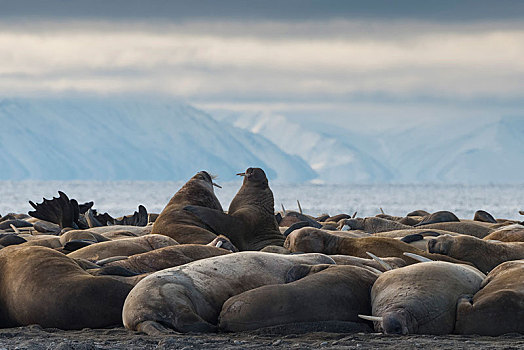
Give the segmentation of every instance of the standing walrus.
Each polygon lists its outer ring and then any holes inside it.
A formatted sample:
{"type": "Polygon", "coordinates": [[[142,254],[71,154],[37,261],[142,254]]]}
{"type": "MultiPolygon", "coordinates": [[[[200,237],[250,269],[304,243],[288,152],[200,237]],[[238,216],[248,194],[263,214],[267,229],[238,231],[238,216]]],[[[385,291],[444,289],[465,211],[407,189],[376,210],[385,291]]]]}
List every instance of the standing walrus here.
{"type": "Polygon", "coordinates": [[[214,209],[192,205],[183,208],[195,215],[215,232],[227,236],[239,250],[259,250],[269,245],[283,246],[284,238],[280,232],[274,213],[274,199],[273,194],[268,184],[268,180],[263,170],[259,168],[248,168],[244,173],[236,174],[244,177],[243,184],[231,202],[227,215],[220,209],[214,209]]]}
{"type": "Polygon", "coordinates": [[[202,244],[206,244],[215,239],[217,235],[211,231],[209,227],[191,213],[182,209],[188,205],[221,211],[222,213],[222,206],[214,193],[213,186],[220,187],[212,181],[212,177],[205,171],[200,171],[189,180],[171,199],[155,221],[151,233],[165,235],[171,237],[181,244],[191,243],[202,244]]]}

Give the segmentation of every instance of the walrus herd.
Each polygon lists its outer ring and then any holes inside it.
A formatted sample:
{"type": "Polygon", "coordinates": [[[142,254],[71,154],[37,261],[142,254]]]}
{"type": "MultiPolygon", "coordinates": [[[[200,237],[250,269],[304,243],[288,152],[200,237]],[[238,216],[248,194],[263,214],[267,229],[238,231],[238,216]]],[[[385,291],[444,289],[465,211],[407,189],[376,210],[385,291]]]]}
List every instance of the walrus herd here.
{"type": "Polygon", "coordinates": [[[296,333],[312,330],[355,332],[382,332],[386,334],[471,334],[495,336],[510,333],[524,333],[524,222],[494,217],[486,211],[478,210],[472,220],[458,218],[453,212],[415,210],[401,217],[384,214],[362,218],[344,213],[314,217],[300,211],[275,211],[274,197],[264,170],[249,168],[238,175],[243,177],[242,185],[225,212],[214,192],[214,177],[205,171],[198,172],[174,194],[160,214],[150,213],[141,205],[132,215],[114,218],[107,213],[98,213],[91,202],[81,204],[59,191],[59,197],[29,204],[35,209],[27,214],[8,214],[0,218],[0,328],[38,324],[45,328],[75,329],[119,326],[153,335],[175,332],[238,332],[266,328],[277,328],[296,333]]]}

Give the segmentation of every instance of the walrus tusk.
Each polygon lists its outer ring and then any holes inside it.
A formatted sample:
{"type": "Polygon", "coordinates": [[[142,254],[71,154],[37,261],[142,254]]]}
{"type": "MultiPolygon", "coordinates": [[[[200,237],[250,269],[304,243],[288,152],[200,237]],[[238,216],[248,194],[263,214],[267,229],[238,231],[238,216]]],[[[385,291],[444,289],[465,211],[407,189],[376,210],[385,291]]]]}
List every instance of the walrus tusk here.
{"type": "Polygon", "coordinates": [[[19,229],[12,224],[10,224],[10,226],[14,231],[16,234],[20,234],[21,233],[19,229]]]}
{"type": "Polygon", "coordinates": [[[419,255],[417,254],[406,252],[404,252],[403,255],[404,255],[419,261],[422,262],[432,262],[433,260],[419,255]]]}
{"type": "Polygon", "coordinates": [[[382,214],[385,214],[381,206],[380,208],[379,208],[382,214]]]}
{"type": "Polygon", "coordinates": [[[246,173],[238,173],[235,175],[240,176],[246,176],[246,173]]]}
{"type": "Polygon", "coordinates": [[[287,215],[284,205],[281,203],[282,210],[285,217],[287,215]]]}
{"type": "Polygon", "coordinates": [[[373,316],[364,315],[358,314],[358,317],[366,320],[378,322],[383,322],[383,317],[373,316]]]}
{"type": "Polygon", "coordinates": [[[212,185],[218,187],[218,188],[222,188],[223,187],[214,182],[212,182],[212,185]]]}
{"type": "Polygon", "coordinates": [[[383,272],[373,267],[369,266],[365,266],[365,268],[379,275],[383,273],[383,272]]]}
{"type": "Polygon", "coordinates": [[[369,256],[381,265],[386,271],[393,270],[393,268],[387,263],[383,260],[377,256],[369,252],[366,252],[369,256]]]}
{"type": "Polygon", "coordinates": [[[355,218],[357,214],[357,211],[355,211],[352,217],[353,218],[355,218]]]}
{"type": "Polygon", "coordinates": [[[297,198],[297,202],[300,215],[301,214],[303,214],[301,206],[299,201],[297,198]]]}
{"type": "Polygon", "coordinates": [[[219,248],[223,245],[223,241],[218,241],[215,246],[218,248],[219,248]]]}

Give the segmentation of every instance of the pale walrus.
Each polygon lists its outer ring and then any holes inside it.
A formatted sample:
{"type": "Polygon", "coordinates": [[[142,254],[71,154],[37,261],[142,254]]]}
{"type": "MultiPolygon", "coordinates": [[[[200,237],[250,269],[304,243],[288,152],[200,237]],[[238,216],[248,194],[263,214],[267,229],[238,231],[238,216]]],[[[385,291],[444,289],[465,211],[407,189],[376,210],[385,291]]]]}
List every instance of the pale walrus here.
{"type": "Polygon", "coordinates": [[[333,260],[327,256],[320,254],[286,255],[257,252],[239,252],[200,260],[176,267],[163,270],[150,275],[139,282],[126,299],[123,310],[123,321],[126,328],[152,334],[165,332],[168,327],[180,332],[206,332],[215,331],[220,311],[224,302],[233,295],[268,284],[280,284],[292,281],[288,273],[292,267],[303,264],[334,264],[333,260]]]}
{"type": "Polygon", "coordinates": [[[472,263],[483,272],[487,273],[498,265],[506,261],[524,259],[524,242],[492,242],[466,235],[452,236],[444,235],[428,241],[428,251],[431,253],[441,254],[472,263]]]}
{"type": "Polygon", "coordinates": [[[280,232],[274,213],[274,201],[273,194],[268,184],[268,180],[263,170],[259,168],[248,168],[244,173],[236,174],[244,177],[243,184],[232,201],[227,214],[222,211],[203,207],[189,206],[184,209],[193,213],[216,232],[227,236],[239,250],[259,250],[269,245],[283,246],[284,238],[280,232]]]}
{"type": "Polygon", "coordinates": [[[457,316],[455,332],[461,334],[475,334],[492,336],[496,336],[508,333],[524,333],[524,260],[518,260],[516,261],[509,261],[501,264],[491,271],[483,282],[480,290],[472,298],[465,296],[459,300],[457,308],[457,316]]]}
{"type": "Polygon", "coordinates": [[[170,237],[182,244],[188,243],[207,244],[215,238],[216,234],[203,222],[190,212],[183,210],[184,207],[190,205],[212,209],[222,212],[222,207],[214,192],[213,186],[218,186],[213,182],[213,178],[205,171],[200,171],[189,180],[171,199],[155,221],[151,233],[165,235],[170,237]]]}
{"type": "Polygon", "coordinates": [[[109,277],[95,277],[86,272],[72,259],[61,253],[47,247],[35,246],[10,246],[0,250],[0,311],[0,327],[9,327],[38,324],[45,328],[50,327],[64,329],[98,328],[117,325],[121,325],[121,313],[123,304],[126,297],[134,285],[109,277]]]}
{"type": "Polygon", "coordinates": [[[323,265],[307,266],[300,266],[314,271],[303,278],[290,283],[277,285],[268,285],[253,289],[231,297],[224,304],[219,319],[219,329],[226,331],[243,331],[272,326],[294,324],[300,329],[300,324],[312,322],[319,323],[337,321],[343,323],[353,323],[353,330],[362,330],[368,328],[362,320],[358,318],[358,314],[365,314],[371,311],[370,289],[379,275],[365,268],[354,266],[323,265]],[[314,272],[319,267],[324,269],[319,272],[314,272]]]}
{"type": "Polygon", "coordinates": [[[380,275],[372,287],[371,295],[373,316],[363,318],[375,321],[375,330],[382,331],[387,334],[450,334],[454,331],[457,299],[462,295],[476,293],[479,289],[484,276],[481,272],[470,266],[439,261],[435,262],[426,262],[388,271],[380,275]]]}

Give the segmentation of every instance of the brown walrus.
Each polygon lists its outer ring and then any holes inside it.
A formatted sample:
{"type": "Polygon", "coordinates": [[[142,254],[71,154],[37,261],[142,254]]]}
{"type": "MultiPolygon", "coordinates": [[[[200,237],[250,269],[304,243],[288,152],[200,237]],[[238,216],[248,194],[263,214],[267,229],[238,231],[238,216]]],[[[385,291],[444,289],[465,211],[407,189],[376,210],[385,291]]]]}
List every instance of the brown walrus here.
{"type": "Polygon", "coordinates": [[[125,298],[134,285],[108,276],[95,277],[86,272],[72,259],[61,253],[47,247],[35,246],[19,246],[6,247],[0,250],[0,311],[0,327],[10,327],[34,324],[38,324],[45,328],[50,327],[64,329],[98,328],[122,324],[121,314],[125,298]]]}
{"type": "Polygon", "coordinates": [[[274,201],[273,194],[268,184],[268,180],[263,170],[259,168],[248,168],[244,173],[236,174],[244,177],[243,184],[232,201],[227,214],[220,210],[191,205],[183,209],[194,214],[215,232],[227,236],[239,250],[259,250],[269,245],[283,246],[284,238],[279,229],[274,213],[274,201]]]}
{"type": "Polygon", "coordinates": [[[444,255],[427,253],[397,239],[386,237],[369,237],[355,238],[338,236],[321,230],[317,230],[306,227],[301,229],[294,231],[288,236],[283,246],[293,252],[313,253],[313,252],[331,255],[341,254],[354,256],[364,258],[368,258],[368,251],[380,257],[396,257],[401,258],[409,264],[417,263],[418,261],[410,257],[405,256],[403,252],[414,253],[423,256],[432,260],[439,260],[460,263],[464,262],[444,255]]]}
{"type": "Polygon", "coordinates": [[[524,333],[524,260],[519,260],[515,261],[509,261],[501,264],[491,271],[482,283],[481,288],[471,299],[469,296],[462,297],[458,300],[455,333],[464,334],[474,334],[494,336],[515,332],[524,333]]]}
{"type": "Polygon", "coordinates": [[[104,267],[114,267],[119,266],[138,274],[154,272],[164,269],[181,265],[197,260],[215,256],[229,254],[230,251],[213,246],[196,244],[185,244],[166,247],[139,254],[133,255],[123,259],[103,264],[104,267]]]}
{"type": "Polygon", "coordinates": [[[311,322],[320,323],[331,323],[335,321],[342,323],[352,323],[355,330],[369,329],[362,319],[358,319],[358,314],[371,313],[371,304],[370,289],[379,275],[365,268],[354,266],[322,265],[306,266],[302,265],[298,268],[305,267],[313,271],[305,277],[290,283],[277,285],[268,285],[253,289],[231,297],[224,303],[219,319],[219,329],[227,331],[243,331],[272,326],[295,324],[298,329],[302,324],[311,322]],[[314,272],[319,268],[323,270],[319,272],[314,272]]]}
{"type": "Polygon", "coordinates": [[[96,243],[74,251],[67,255],[71,258],[80,258],[95,261],[115,256],[128,256],[142,253],[168,246],[179,245],[176,241],[169,237],[161,235],[152,234],[140,237],[128,238],[96,243]]]}
{"type": "Polygon", "coordinates": [[[429,240],[427,244],[428,250],[431,253],[441,254],[472,263],[483,272],[487,273],[498,265],[507,261],[524,259],[524,242],[492,242],[466,235],[452,236],[445,235],[429,240]]]}
{"type": "Polygon", "coordinates": [[[182,209],[189,205],[208,208],[222,212],[222,206],[214,193],[213,186],[218,186],[213,182],[213,178],[205,171],[200,171],[189,180],[171,199],[155,221],[151,233],[165,235],[170,237],[182,244],[191,243],[206,244],[213,240],[217,235],[203,222],[193,214],[182,209]]]}

